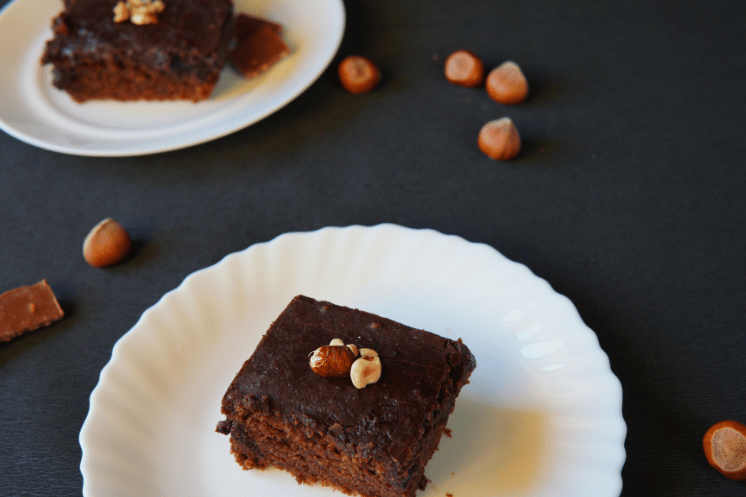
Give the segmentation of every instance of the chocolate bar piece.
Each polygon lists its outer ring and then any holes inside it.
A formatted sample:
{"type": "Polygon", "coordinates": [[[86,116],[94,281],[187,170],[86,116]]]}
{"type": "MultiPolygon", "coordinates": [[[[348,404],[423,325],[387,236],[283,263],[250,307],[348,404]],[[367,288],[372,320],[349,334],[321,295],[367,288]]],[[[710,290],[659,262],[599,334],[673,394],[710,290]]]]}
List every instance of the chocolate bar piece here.
{"type": "Polygon", "coordinates": [[[19,287],[0,294],[0,342],[8,341],[27,332],[51,325],[63,318],[64,314],[52,290],[45,279],[33,285],[19,287]]]}

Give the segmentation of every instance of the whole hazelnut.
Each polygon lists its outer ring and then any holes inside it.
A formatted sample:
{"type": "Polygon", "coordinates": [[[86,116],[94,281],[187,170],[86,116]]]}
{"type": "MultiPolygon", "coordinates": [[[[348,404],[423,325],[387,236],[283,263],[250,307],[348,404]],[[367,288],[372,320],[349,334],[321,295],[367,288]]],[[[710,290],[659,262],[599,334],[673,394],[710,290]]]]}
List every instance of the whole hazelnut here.
{"type": "Polygon", "coordinates": [[[735,480],[746,480],[746,425],[732,420],[726,420],[717,423],[708,429],[703,438],[703,446],[706,458],[710,465],[728,478],[735,480]]]}
{"type": "Polygon", "coordinates": [[[381,73],[377,66],[371,61],[363,56],[351,55],[342,60],[338,67],[338,74],[341,84],[348,92],[356,94],[371,91],[377,86],[381,78],[381,73]]]}
{"type": "Polygon", "coordinates": [[[509,160],[517,156],[521,148],[521,139],[517,129],[510,118],[505,117],[486,123],[481,129],[478,136],[478,145],[481,151],[493,160],[509,160]]]}
{"type": "Polygon", "coordinates": [[[485,68],[483,63],[480,58],[473,53],[467,50],[457,50],[450,55],[446,60],[444,70],[445,76],[448,81],[456,85],[467,87],[476,87],[480,86],[484,83],[485,73],[485,68]]]}
{"type": "Polygon", "coordinates": [[[101,268],[113,265],[123,260],[127,255],[131,247],[131,238],[125,229],[116,221],[110,218],[106,218],[93,227],[84,240],[83,245],[83,255],[85,259],[91,266],[101,268]]]}
{"type": "Polygon", "coordinates": [[[314,373],[327,378],[342,378],[347,377],[350,373],[351,367],[355,359],[355,355],[351,349],[344,345],[327,345],[319,348],[314,351],[309,361],[310,366],[314,373]]]}
{"type": "Polygon", "coordinates": [[[521,103],[526,99],[529,90],[527,79],[518,65],[512,61],[507,61],[492,70],[488,75],[486,81],[486,89],[489,96],[494,100],[502,104],[513,105],[521,103]]]}

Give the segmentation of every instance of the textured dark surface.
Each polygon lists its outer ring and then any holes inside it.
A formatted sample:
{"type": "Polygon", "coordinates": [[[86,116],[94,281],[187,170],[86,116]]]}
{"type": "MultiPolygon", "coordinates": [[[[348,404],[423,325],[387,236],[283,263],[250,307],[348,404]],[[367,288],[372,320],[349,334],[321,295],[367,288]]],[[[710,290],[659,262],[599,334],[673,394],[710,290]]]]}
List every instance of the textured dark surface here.
{"type": "Polygon", "coordinates": [[[623,413],[628,426],[622,496],[744,496],[745,484],[728,480],[707,465],[700,442],[708,427],[721,419],[746,420],[746,288],[746,170],[746,42],[746,5],[743,1],[545,0],[476,2],[392,0],[347,1],[348,25],[336,62],[355,52],[378,62],[384,75],[380,87],[367,95],[348,95],[340,88],[332,68],[293,102],[255,125],[221,139],[189,149],[137,158],[90,158],[67,156],[40,150],[0,132],[0,282],[4,290],[47,278],[67,315],[60,323],[0,345],[0,468],[0,494],[12,496],[73,496],[81,493],[79,432],[88,410],[88,398],[115,343],[149,307],[192,272],[216,262],[229,253],[289,231],[309,231],[329,225],[396,223],[415,228],[430,228],[488,244],[531,269],[574,302],[585,322],[595,331],[624,390],[623,413]],[[442,65],[449,52],[463,47],[476,52],[489,67],[511,58],[523,67],[532,88],[527,103],[505,108],[489,100],[484,91],[454,87],[443,80],[442,65]],[[87,230],[109,215],[129,228],[136,246],[126,263],[104,270],[88,267],[80,249],[87,230]],[[511,117],[524,137],[524,152],[509,164],[490,161],[475,146],[481,124],[502,116],[511,117]]]}
{"type": "Polygon", "coordinates": [[[422,432],[432,435],[430,429],[440,418],[441,410],[449,411],[454,398],[475,366],[475,360],[467,346],[422,330],[417,330],[381,317],[301,296],[293,300],[265,334],[251,358],[243,367],[226,393],[223,404],[236,422],[242,409],[274,413],[289,425],[306,425],[313,431],[327,432],[335,425],[341,425],[334,434],[341,449],[348,446],[354,456],[354,447],[371,448],[362,452],[365,458],[392,458],[406,466],[410,463],[413,449],[418,448],[422,432]],[[376,350],[382,363],[382,374],[379,381],[359,390],[355,388],[349,378],[323,378],[312,371],[309,365],[309,353],[338,337],[345,343],[376,350]]]}

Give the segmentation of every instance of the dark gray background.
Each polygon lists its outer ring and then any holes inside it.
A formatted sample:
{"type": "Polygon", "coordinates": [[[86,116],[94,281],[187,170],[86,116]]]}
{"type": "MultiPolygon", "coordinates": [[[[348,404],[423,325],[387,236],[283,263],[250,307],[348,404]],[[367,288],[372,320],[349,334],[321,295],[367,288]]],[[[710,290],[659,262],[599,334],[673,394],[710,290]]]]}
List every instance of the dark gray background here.
{"type": "Polygon", "coordinates": [[[363,54],[378,62],[385,76],[379,89],[367,95],[346,95],[331,69],[292,103],[257,124],[219,140],[180,151],[135,158],[87,158],[48,153],[0,133],[0,291],[47,278],[68,314],[63,322],[0,346],[0,495],[52,496],[81,494],[79,431],[88,411],[88,398],[115,344],[145,310],[194,271],[217,262],[227,254],[289,231],[308,231],[331,225],[395,223],[414,228],[430,228],[487,244],[528,267],[575,303],[583,319],[596,333],[624,390],[623,414],[628,425],[622,496],[744,496],[746,483],[729,481],[706,464],[700,441],[709,425],[729,417],[746,423],[746,302],[745,277],[746,140],[746,3],[742,1],[558,1],[347,0],[348,22],[343,44],[332,67],[346,54],[363,54]],[[441,77],[444,57],[460,47],[474,51],[491,67],[509,58],[521,64],[533,88],[527,103],[506,108],[488,99],[484,91],[452,86],[441,77]],[[125,263],[105,271],[88,267],[81,256],[81,241],[92,226],[108,215],[120,220],[136,239],[133,254],[125,263]],[[524,150],[517,160],[505,163],[489,161],[476,147],[476,135],[483,122],[507,115],[514,119],[524,138],[524,150]]]}

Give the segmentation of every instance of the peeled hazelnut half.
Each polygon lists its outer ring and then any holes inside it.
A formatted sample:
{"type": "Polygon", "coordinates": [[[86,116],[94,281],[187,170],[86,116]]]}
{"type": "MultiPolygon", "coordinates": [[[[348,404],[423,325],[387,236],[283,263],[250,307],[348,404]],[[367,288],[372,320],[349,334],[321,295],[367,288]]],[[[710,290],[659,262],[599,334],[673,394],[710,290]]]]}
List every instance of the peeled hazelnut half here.
{"type": "Polygon", "coordinates": [[[364,389],[367,385],[375,383],[380,379],[382,370],[382,365],[377,353],[371,349],[360,349],[361,356],[353,363],[350,372],[350,377],[353,384],[357,389],[364,389]]]}
{"type": "Polygon", "coordinates": [[[517,129],[510,118],[505,117],[486,123],[481,129],[478,136],[478,145],[481,151],[493,160],[509,160],[517,156],[521,148],[521,139],[517,129]]]}
{"type": "Polygon", "coordinates": [[[348,92],[356,94],[368,92],[374,89],[380,81],[381,77],[380,71],[374,63],[365,57],[355,55],[351,55],[342,60],[338,67],[338,74],[341,84],[348,92]]]}
{"type": "Polygon", "coordinates": [[[490,71],[485,82],[487,92],[490,98],[502,104],[513,105],[519,104],[525,100],[529,92],[528,81],[520,68],[514,61],[507,61],[490,71]]]}
{"type": "Polygon", "coordinates": [[[710,465],[728,478],[735,480],[746,480],[746,425],[730,420],[726,420],[715,424],[706,432],[703,438],[703,446],[706,458],[710,465]]]}
{"type": "Polygon", "coordinates": [[[85,238],[83,245],[83,254],[86,261],[92,266],[100,268],[113,265],[123,260],[127,255],[131,247],[131,238],[125,229],[117,222],[110,218],[106,218],[97,224],[88,234],[85,238]]]}
{"type": "Polygon", "coordinates": [[[485,75],[485,69],[482,60],[473,53],[467,50],[457,50],[450,55],[446,60],[444,70],[446,79],[453,84],[466,87],[476,87],[480,86],[484,83],[485,75]]]}
{"type": "Polygon", "coordinates": [[[376,357],[361,357],[354,362],[350,371],[350,375],[353,385],[358,389],[365,388],[367,385],[375,383],[380,379],[381,373],[381,365],[380,358],[376,357]]]}

